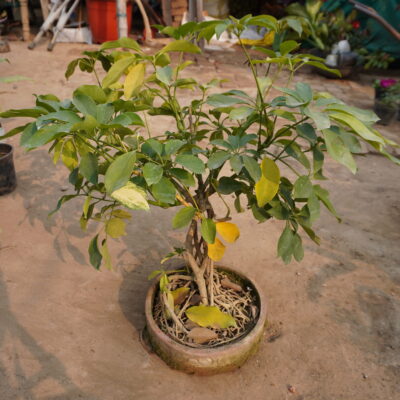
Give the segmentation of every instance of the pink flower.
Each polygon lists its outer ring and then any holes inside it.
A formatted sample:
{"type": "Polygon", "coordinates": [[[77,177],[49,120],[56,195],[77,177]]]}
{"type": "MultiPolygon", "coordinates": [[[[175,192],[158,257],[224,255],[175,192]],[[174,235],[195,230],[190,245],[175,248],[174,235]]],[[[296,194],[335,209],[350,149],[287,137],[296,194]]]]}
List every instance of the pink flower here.
{"type": "Polygon", "coordinates": [[[396,84],[398,82],[394,79],[382,79],[380,82],[380,86],[385,89],[390,87],[396,84]]]}

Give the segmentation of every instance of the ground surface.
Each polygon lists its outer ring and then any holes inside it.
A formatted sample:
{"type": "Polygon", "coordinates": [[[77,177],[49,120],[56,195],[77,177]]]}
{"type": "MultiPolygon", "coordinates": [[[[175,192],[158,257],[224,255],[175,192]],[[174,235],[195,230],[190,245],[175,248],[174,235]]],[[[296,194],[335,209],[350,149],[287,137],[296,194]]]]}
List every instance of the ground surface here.
{"type": "MultiPolygon", "coordinates": [[[[196,377],[173,371],[142,347],[138,335],[144,325],[143,306],[148,273],[156,267],[159,260],[183,235],[170,229],[172,212],[154,209],[149,213],[135,213],[126,237],[113,247],[118,269],[113,272],[97,272],[89,266],[86,254],[89,235],[82,233],[74,218],[79,212],[81,204],[68,203],[52,220],[46,217],[67,185],[66,172],[61,165],[55,170],[44,150],[27,153],[17,146],[14,154],[19,186],[14,193],[0,198],[0,400],[40,399],[75,400],[177,399],[194,400],[222,399],[365,400],[396,400],[400,392],[400,169],[374,153],[357,159],[361,171],[354,177],[340,166],[328,161],[326,174],[331,178],[328,188],[336,188],[332,195],[335,204],[344,221],[341,225],[325,213],[317,226],[323,243],[319,248],[306,240],[306,257],[302,263],[285,266],[276,258],[276,241],[281,228],[279,221],[257,225],[250,215],[240,214],[235,220],[242,233],[240,240],[230,248],[223,262],[255,277],[269,298],[269,317],[278,338],[270,342],[267,335],[257,355],[239,370],[222,376],[196,377]],[[288,392],[288,385],[292,385],[295,393],[288,392]]],[[[25,75],[33,80],[0,86],[2,109],[33,105],[32,93],[51,92],[67,98],[78,84],[88,83],[86,75],[78,74],[66,83],[63,74],[67,62],[78,55],[84,47],[58,44],[53,53],[47,53],[43,45],[30,53],[22,43],[12,43],[12,52],[6,54],[12,64],[1,64],[2,75],[25,75]]],[[[203,81],[216,75],[230,79],[224,86],[246,88],[250,83],[249,75],[236,55],[213,55],[189,71],[203,81]]],[[[372,90],[368,85],[349,81],[326,80],[310,74],[300,76],[318,89],[329,90],[351,104],[366,108],[372,107],[372,90]]],[[[400,136],[399,122],[382,130],[392,138],[400,136]]],[[[5,123],[6,130],[16,125],[17,120],[5,123]]]]}

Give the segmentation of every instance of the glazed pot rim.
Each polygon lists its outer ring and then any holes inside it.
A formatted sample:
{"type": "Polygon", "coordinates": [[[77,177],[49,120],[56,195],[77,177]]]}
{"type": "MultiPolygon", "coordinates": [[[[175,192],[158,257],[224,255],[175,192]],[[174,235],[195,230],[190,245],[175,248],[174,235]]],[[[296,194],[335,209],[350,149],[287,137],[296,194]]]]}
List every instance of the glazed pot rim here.
{"type": "Polygon", "coordinates": [[[215,347],[196,348],[185,345],[174,340],[160,329],[153,317],[153,303],[156,292],[159,279],[152,284],[147,293],[145,307],[146,323],[150,326],[146,326],[148,331],[149,329],[170,347],[174,348],[177,352],[184,353],[193,357],[197,356],[202,357],[216,353],[223,354],[228,354],[235,350],[240,348],[246,343],[253,341],[253,339],[257,337],[264,328],[267,321],[266,302],[265,298],[261,289],[253,278],[232,268],[220,265],[216,265],[216,269],[221,269],[235,274],[251,283],[255,290],[259,299],[259,314],[256,322],[248,333],[240,337],[234,342],[215,347]]]}
{"type": "Polygon", "coordinates": [[[0,155],[0,160],[4,159],[5,158],[11,156],[9,155],[13,155],[14,149],[12,145],[7,143],[0,142],[0,151],[3,151],[7,153],[1,156],[0,155]],[[5,148],[4,150],[2,149],[5,148]]]}

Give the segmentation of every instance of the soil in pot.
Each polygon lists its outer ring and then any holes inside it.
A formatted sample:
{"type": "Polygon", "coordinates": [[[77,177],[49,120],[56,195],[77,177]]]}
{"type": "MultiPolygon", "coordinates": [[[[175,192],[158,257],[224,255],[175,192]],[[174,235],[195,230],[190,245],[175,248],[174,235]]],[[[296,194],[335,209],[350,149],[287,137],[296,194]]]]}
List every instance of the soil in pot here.
{"type": "Polygon", "coordinates": [[[16,185],[16,178],[14,165],[13,160],[13,149],[11,145],[3,143],[0,143],[0,196],[11,192],[15,189],[16,185]]]}
{"type": "Polygon", "coordinates": [[[200,296],[196,286],[190,276],[186,274],[171,274],[169,278],[172,284],[171,288],[173,295],[175,311],[185,330],[179,330],[174,322],[170,317],[162,301],[160,291],[156,295],[153,307],[153,317],[161,331],[179,343],[196,348],[208,348],[221,346],[225,344],[237,341],[253,328],[257,320],[259,312],[259,301],[253,288],[231,273],[215,269],[213,283],[213,305],[223,312],[228,314],[234,318],[235,325],[224,329],[216,327],[202,327],[188,318],[185,312],[193,306],[200,306],[200,296]]]}

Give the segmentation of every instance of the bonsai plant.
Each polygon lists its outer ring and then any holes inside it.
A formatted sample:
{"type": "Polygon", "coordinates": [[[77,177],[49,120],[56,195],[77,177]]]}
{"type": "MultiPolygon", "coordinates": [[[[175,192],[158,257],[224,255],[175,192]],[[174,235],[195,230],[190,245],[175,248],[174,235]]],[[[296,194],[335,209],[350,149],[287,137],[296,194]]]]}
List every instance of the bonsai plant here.
{"type": "Polygon", "coordinates": [[[282,233],[278,241],[278,255],[287,263],[303,259],[302,234],[318,244],[320,240],[311,226],[319,216],[321,204],[340,221],[327,192],[321,185],[325,153],[355,173],[357,168],[353,153],[358,153],[360,140],[366,141],[392,161],[399,163],[385,148],[397,145],[383,136],[372,127],[378,119],[374,113],[349,106],[325,92],[315,92],[307,83],[297,82],[294,88],[289,86],[295,71],[307,64],[326,69],[320,58],[305,54],[292,54],[299,46],[295,41],[284,41],[274,50],[258,48],[255,56],[242,44],[242,50],[254,80],[255,96],[240,90],[219,91],[219,79],[201,83],[190,77],[182,77],[182,72],[192,64],[185,54],[202,52],[192,40],[208,40],[228,29],[241,42],[241,34],[248,25],[266,27],[281,35],[284,23],[270,16],[263,15],[198,23],[190,22],[177,28],[160,28],[174,39],[154,54],[146,54],[134,40],[125,38],[103,44],[98,51],[88,51],[68,65],[65,77],[70,78],[77,67],[95,75],[98,85],[84,85],[75,89],[71,100],[60,100],[54,94],[38,95],[34,108],[2,112],[0,117],[30,117],[34,120],[7,132],[7,136],[21,134],[21,145],[30,150],[47,145],[55,163],[60,160],[69,169],[72,192],[61,197],[55,211],[73,198],[82,201],[81,228],[86,229],[88,223],[94,221],[101,224],[100,230],[91,240],[89,246],[90,263],[98,270],[103,263],[109,269],[112,265],[108,248],[110,240],[125,235],[125,225],[131,216],[127,209],[147,211],[151,206],[177,209],[171,223],[174,229],[188,229],[184,243],[165,256],[161,263],[175,256],[185,260],[183,267],[170,271],[158,267],[151,276],[159,279],[151,288],[146,304],[146,315],[150,340],[157,353],[173,367],[203,373],[227,370],[243,363],[260,340],[265,320],[265,301],[256,284],[240,274],[214,266],[240,234],[231,214],[249,210],[258,223],[274,218],[282,221],[282,233]],[[174,130],[152,132],[146,121],[162,117],[174,120],[174,130]],[[180,103],[180,91],[193,89],[193,100],[186,104],[180,103]],[[215,196],[226,206],[223,215],[215,211],[215,196]],[[288,71],[286,86],[276,86],[283,70],[288,71]],[[171,61],[170,53],[179,53],[178,60],[171,61]],[[272,87],[280,91],[280,96],[272,97],[272,87]],[[99,66],[106,72],[100,75],[99,66]]]}

